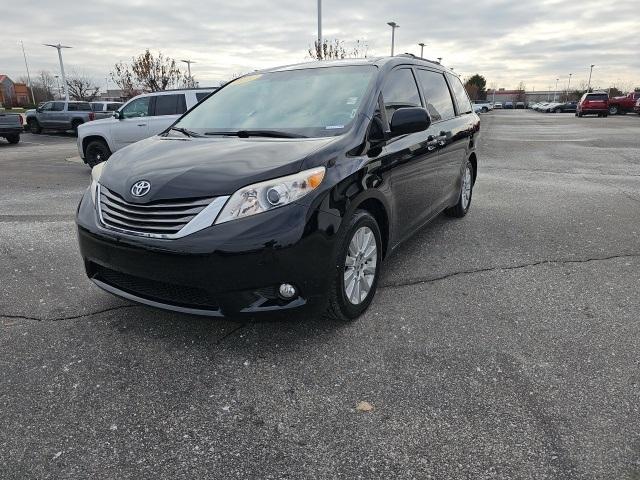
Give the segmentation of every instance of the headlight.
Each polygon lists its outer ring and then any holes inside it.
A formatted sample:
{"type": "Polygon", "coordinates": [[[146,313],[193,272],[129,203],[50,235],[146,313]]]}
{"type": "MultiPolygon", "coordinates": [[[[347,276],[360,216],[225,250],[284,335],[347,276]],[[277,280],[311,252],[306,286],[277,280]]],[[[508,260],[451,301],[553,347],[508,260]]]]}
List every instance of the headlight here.
{"type": "Polygon", "coordinates": [[[234,193],[224,207],[215,223],[220,224],[234,219],[246,217],[267,211],[293,202],[308,194],[320,185],[325,175],[325,167],[318,167],[292,175],[243,187],[234,193]]]}
{"type": "Polygon", "coordinates": [[[90,183],[91,198],[95,206],[96,200],[96,194],[98,183],[105,165],[105,161],[92,168],[91,173],[91,185],[90,183]]]}

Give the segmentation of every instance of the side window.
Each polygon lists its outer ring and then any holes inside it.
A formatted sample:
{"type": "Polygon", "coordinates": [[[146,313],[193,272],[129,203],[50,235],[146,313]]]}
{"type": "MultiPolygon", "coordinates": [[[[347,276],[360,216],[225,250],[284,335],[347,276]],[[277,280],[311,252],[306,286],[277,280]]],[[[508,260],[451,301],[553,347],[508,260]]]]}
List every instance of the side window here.
{"type": "Polygon", "coordinates": [[[78,104],[73,103],[69,103],[67,109],[69,111],[77,111],[78,109],[78,104]]]}
{"type": "Polygon", "coordinates": [[[123,104],[119,103],[110,103],[106,105],[106,110],[109,111],[115,111],[123,104]]]}
{"type": "Polygon", "coordinates": [[[454,117],[455,113],[450,91],[443,74],[431,71],[420,69],[416,71],[418,79],[422,89],[429,113],[431,117],[432,121],[448,120],[454,117]]]}
{"type": "Polygon", "coordinates": [[[51,111],[53,104],[53,102],[49,102],[42,104],[42,106],[40,108],[41,111],[51,111]]]}
{"type": "Polygon", "coordinates": [[[149,115],[149,105],[150,97],[142,97],[132,101],[124,107],[122,111],[124,118],[145,117],[149,115]]]}
{"type": "Polygon", "coordinates": [[[464,114],[472,112],[472,107],[467,94],[459,78],[448,73],[445,75],[447,75],[449,82],[452,87],[458,109],[458,114],[464,114]]]}
{"type": "Polygon", "coordinates": [[[91,107],[94,112],[98,112],[102,111],[103,105],[104,104],[98,103],[91,103],[91,107]]]}
{"type": "Polygon", "coordinates": [[[198,103],[200,102],[210,94],[212,92],[197,92],[196,95],[196,99],[198,103]]]}
{"type": "Polygon", "coordinates": [[[77,110],[80,111],[92,111],[91,105],[87,102],[82,102],[84,103],[77,103],[77,110]]]}
{"type": "Polygon", "coordinates": [[[155,97],[155,116],[183,114],[186,110],[185,94],[176,94],[174,95],[160,95],[155,97]]]}
{"type": "Polygon", "coordinates": [[[53,102],[50,110],[53,111],[64,111],[65,103],[63,102],[53,102]]]}
{"type": "Polygon", "coordinates": [[[405,107],[421,107],[421,102],[417,86],[411,70],[407,68],[403,68],[392,71],[389,75],[385,85],[382,91],[385,108],[388,122],[390,122],[393,114],[397,109],[405,107]]]}

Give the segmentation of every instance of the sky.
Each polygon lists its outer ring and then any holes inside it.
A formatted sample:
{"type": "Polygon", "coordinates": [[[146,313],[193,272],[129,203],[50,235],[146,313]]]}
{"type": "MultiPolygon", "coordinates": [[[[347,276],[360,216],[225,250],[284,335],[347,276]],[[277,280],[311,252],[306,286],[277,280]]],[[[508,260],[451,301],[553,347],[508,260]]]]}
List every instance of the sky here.
{"type": "MultiPolygon", "coordinates": [[[[528,90],[554,88],[559,77],[558,90],[565,86],[572,72],[571,86],[586,85],[591,64],[595,64],[591,85],[604,88],[615,84],[625,90],[640,86],[640,21],[638,0],[475,0],[471,1],[395,0],[323,0],[323,37],[341,39],[348,50],[358,41],[367,45],[367,56],[385,56],[390,54],[391,28],[385,24],[392,20],[401,26],[396,31],[396,53],[419,53],[419,42],[426,43],[425,58],[443,57],[442,63],[455,69],[463,78],[478,73],[485,77],[489,87],[515,88],[522,81],[528,90]]],[[[148,48],[155,53],[160,51],[174,59],[193,59],[192,74],[201,86],[214,86],[239,74],[267,67],[310,61],[307,50],[317,36],[317,0],[238,0],[228,1],[134,0],[44,1],[22,0],[19,5],[3,10],[0,32],[0,74],[7,74],[15,80],[26,73],[19,41],[23,40],[32,77],[42,70],[60,74],[56,49],[41,46],[45,43],[61,43],[74,47],[63,51],[65,71],[91,77],[102,88],[115,62],[128,61],[148,48]]]]}

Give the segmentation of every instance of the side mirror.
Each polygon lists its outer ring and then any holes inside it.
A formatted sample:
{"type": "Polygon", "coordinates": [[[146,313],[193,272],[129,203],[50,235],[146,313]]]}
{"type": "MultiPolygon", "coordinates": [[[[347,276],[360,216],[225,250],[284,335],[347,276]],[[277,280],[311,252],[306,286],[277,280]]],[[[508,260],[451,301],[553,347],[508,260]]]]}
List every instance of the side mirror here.
{"type": "Polygon", "coordinates": [[[392,137],[423,131],[429,128],[431,124],[431,119],[427,110],[421,107],[409,107],[405,108],[400,108],[393,113],[390,125],[390,132],[392,137]]]}
{"type": "Polygon", "coordinates": [[[122,112],[118,111],[116,111],[113,113],[113,117],[119,120],[123,118],[123,116],[122,112]]]}

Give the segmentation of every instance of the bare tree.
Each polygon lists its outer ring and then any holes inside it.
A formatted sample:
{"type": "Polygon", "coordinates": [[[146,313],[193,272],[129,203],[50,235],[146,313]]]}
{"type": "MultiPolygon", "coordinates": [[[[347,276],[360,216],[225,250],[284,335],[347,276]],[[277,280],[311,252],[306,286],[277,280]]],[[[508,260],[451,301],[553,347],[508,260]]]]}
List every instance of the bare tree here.
{"type": "Polygon", "coordinates": [[[358,39],[351,50],[347,50],[344,46],[344,41],[336,39],[330,40],[325,39],[321,44],[316,40],[313,46],[308,48],[307,53],[310,58],[317,60],[342,59],[347,58],[366,58],[368,45],[358,39]]]}
{"type": "Polygon", "coordinates": [[[70,98],[74,100],[89,101],[93,101],[98,95],[99,87],[94,82],[84,75],[75,74],[67,79],[67,85],[70,98]]]}
{"type": "Polygon", "coordinates": [[[121,62],[114,66],[114,71],[111,72],[111,76],[114,81],[126,95],[134,91],[135,87],[139,86],[145,91],[152,92],[165,90],[170,87],[179,85],[185,81],[185,77],[178,67],[174,59],[164,56],[160,51],[155,57],[148,49],[144,53],[132,59],[132,64],[128,64],[121,62]]]}
{"type": "Polygon", "coordinates": [[[128,65],[121,62],[114,65],[114,70],[110,74],[111,78],[121,91],[123,98],[127,99],[135,96],[135,90],[134,77],[130,70],[128,65]]]}
{"type": "Polygon", "coordinates": [[[526,102],[526,88],[525,83],[521,81],[518,86],[517,88],[517,92],[514,96],[514,102],[526,102]]]}

